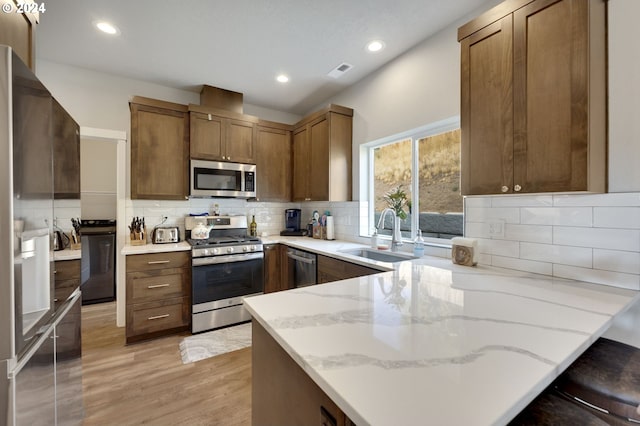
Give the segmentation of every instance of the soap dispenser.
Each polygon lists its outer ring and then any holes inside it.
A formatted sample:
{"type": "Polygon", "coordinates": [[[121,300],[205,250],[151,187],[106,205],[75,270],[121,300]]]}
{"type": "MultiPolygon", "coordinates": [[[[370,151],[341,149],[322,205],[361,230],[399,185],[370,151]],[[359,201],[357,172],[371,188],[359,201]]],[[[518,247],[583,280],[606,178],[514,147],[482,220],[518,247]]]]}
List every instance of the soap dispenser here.
{"type": "Polygon", "coordinates": [[[379,242],[378,238],[377,229],[374,229],[373,233],[371,237],[371,248],[377,250],[378,248],[379,242]]]}
{"type": "Polygon", "coordinates": [[[414,247],[413,252],[414,256],[418,257],[422,257],[424,254],[424,240],[422,236],[422,231],[418,228],[416,237],[414,240],[414,247]]]}

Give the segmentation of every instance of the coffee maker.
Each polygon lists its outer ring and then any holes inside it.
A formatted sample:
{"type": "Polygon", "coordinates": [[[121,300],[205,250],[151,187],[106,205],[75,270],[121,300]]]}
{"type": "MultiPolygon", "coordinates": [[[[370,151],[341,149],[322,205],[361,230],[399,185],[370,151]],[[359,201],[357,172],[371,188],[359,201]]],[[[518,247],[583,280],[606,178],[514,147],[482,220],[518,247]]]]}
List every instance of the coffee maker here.
{"type": "Polygon", "coordinates": [[[301,209],[285,209],[285,230],[281,231],[280,234],[282,236],[304,236],[308,233],[306,229],[301,229],[301,209]]]}

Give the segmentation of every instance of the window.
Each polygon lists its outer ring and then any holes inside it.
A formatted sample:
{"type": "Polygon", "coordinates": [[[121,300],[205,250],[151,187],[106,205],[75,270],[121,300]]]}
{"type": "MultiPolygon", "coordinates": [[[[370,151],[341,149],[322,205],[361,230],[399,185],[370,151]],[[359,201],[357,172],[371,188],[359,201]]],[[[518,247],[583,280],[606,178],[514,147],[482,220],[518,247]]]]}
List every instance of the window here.
{"type": "MultiPolygon", "coordinates": [[[[366,233],[370,234],[378,222],[382,210],[389,206],[385,197],[406,198],[405,208],[406,216],[401,222],[401,232],[404,239],[414,239],[419,228],[427,241],[441,243],[454,237],[463,235],[463,198],[460,193],[460,137],[459,118],[444,121],[370,143],[365,145],[365,157],[369,164],[366,182],[368,189],[369,210],[368,219],[369,228],[366,233]]],[[[386,216],[384,229],[380,226],[379,235],[391,235],[391,215],[386,216]]]]}

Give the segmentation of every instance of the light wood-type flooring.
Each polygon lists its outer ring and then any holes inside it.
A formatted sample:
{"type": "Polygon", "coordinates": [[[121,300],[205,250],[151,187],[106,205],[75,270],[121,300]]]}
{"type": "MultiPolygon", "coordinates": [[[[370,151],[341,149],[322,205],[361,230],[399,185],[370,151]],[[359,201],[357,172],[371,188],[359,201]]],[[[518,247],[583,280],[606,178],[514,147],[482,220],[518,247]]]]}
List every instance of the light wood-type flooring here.
{"type": "Polygon", "coordinates": [[[83,425],[249,425],[251,417],[251,347],[186,365],[182,364],[179,348],[180,341],[187,333],[125,346],[125,329],[115,326],[115,302],[82,307],[83,371],[83,382],[85,417],[83,425]]]}

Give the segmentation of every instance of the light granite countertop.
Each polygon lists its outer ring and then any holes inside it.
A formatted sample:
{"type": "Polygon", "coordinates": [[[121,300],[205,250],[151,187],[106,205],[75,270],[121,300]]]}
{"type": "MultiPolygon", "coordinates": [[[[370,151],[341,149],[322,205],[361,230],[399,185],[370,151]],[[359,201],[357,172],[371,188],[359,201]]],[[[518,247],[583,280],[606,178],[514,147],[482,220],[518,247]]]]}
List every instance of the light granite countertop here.
{"type": "Polygon", "coordinates": [[[81,259],[81,251],[79,248],[78,250],[64,249],[65,250],[55,251],[54,250],[53,255],[54,261],[73,260],[76,260],[81,259]]]}
{"type": "Polygon", "coordinates": [[[148,254],[151,253],[162,253],[180,251],[187,251],[191,250],[191,246],[185,241],[182,241],[178,243],[160,244],[154,244],[150,243],[142,245],[134,245],[126,244],[121,251],[121,254],[126,255],[148,254]]]}
{"type": "MultiPolygon", "coordinates": [[[[610,326],[614,318],[630,307],[640,294],[634,291],[488,267],[465,267],[453,265],[449,259],[425,258],[391,265],[395,270],[365,277],[246,298],[245,305],[254,317],[342,410],[358,425],[417,424],[451,425],[466,424],[482,425],[505,424],[527,405],[610,326]]],[[[272,240],[316,252],[343,248],[351,243],[276,238],[272,240]]],[[[333,251],[332,256],[353,260],[333,251]]]]}

